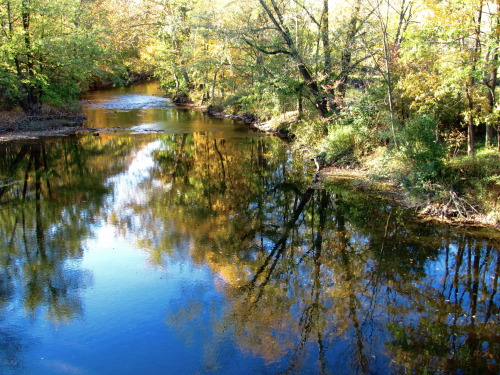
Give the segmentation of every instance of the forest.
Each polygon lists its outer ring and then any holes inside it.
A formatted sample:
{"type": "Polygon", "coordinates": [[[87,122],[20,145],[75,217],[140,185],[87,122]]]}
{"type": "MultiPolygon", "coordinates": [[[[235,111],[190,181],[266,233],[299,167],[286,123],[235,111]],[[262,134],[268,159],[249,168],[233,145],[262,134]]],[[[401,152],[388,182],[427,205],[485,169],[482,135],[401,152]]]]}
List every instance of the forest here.
{"type": "Polygon", "coordinates": [[[220,0],[207,1],[169,0],[0,0],[0,112],[5,113],[24,113],[27,117],[40,116],[49,111],[78,111],[78,97],[85,91],[112,85],[129,85],[142,80],[156,80],[174,102],[206,107],[208,111],[244,116],[269,125],[271,129],[292,140],[292,147],[305,161],[314,158],[322,165],[368,170],[372,180],[392,180],[408,192],[412,204],[433,215],[467,219],[478,215],[495,224],[500,218],[497,202],[500,192],[500,113],[499,94],[500,0],[250,0],[246,1],[220,0]]]}

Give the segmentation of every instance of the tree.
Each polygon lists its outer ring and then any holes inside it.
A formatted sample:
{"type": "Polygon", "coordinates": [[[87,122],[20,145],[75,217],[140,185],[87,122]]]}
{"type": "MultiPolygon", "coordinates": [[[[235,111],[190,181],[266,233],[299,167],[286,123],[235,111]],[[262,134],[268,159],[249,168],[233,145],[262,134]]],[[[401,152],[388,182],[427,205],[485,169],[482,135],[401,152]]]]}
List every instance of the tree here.
{"type": "Polygon", "coordinates": [[[413,0],[400,0],[397,2],[392,2],[388,0],[376,0],[369,3],[370,11],[375,17],[370,23],[375,35],[378,36],[376,40],[364,40],[365,45],[372,57],[375,70],[379,72],[382,77],[386,87],[388,107],[391,119],[390,123],[393,136],[396,147],[400,147],[399,146],[396,134],[395,124],[397,120],[395,116],[395,105],[394,90],[396,86],[397,78],[395,75],[395,66],[399,57],[399,52],[401,48],[405,33],[413,17],[413,0]]]}
{"type": "Polygon", "coordinates": [[[498,151],[500,151],[500,128],[499,124],[500,118],[500,110],[498,100],[498,70],[500,66],[499,60],[500,30],[500,1],[497,0],[493,3],[487,2],[487,12],[490,16],[489,18],[491,23],[488,30],[484,33],[486,56],[485,55],[486,65],[486,70],[483,77],[483,83],[486,88],[486,96],[488,101],[487,112],[485,120],[486,124],[486,128],[485,147],[491,147],[493,143],[493,129],[495,126],[497,130],[498,146],[498,151]]]}
{"type": "MultiPolygon", "coordinates": [[[[262,53],[269,55],[283,54],[290,57],[295,64],[304,83],[312,97],[319,114],[323,117],[328,116],[328,100],[327,93],[318,85],[318,80],[313,77],[313,74],[304,57],[301,53],[286,21],[284,13],[285,6],[279,7],[275,0],[265,1],[267,0],[259,0],[259,3],[263,10],[271,25],[260,30],[272,31],[279,39],[276,45],[272,46],[263,45],[257,42],[259,36],[252,38],[245,38],[245,42],[262,53]]],[[[322,40],[326,41],[325,36],[322,40]]]]}
{"type": "Polygon", "coordinates": [[[0,81],[2,89],[0,97],[4,100],[20,105],[28,116],[41,114],[43,102],[61,103],[74,98],[88,83],[91,75],[96,73],[104,50],[100,32],[90,26],[91,21],[88,17],[93,4],[85,1],[69,0],[50,1],[46,0],[0,0],[0,22],[1,26],[0,43],[0,81]]]}
{"type": "MultiPolygon", "coordinates": [[[[467,138],[468,154],[474,157],[475,151],[474,137],[475,123],[475,104],[472,91],[474,90],[477,83],[476,74],[478,62],[481,56],[481,34],[483,11],[483,7],[484,5],[483,0],[479,0],[479,2],[476,6],[476,14],[472,14],[472,25],[473,30],[472,35],[472,39],[469,48],[470,72],[465,86],[465,90],[467,101],[467,106],[468,110],[466,114],[468,127],[467,130],[468,137],[467,138]]],[[[466,41],[463,37],[462,43],[466,49],[466,41]]]]}

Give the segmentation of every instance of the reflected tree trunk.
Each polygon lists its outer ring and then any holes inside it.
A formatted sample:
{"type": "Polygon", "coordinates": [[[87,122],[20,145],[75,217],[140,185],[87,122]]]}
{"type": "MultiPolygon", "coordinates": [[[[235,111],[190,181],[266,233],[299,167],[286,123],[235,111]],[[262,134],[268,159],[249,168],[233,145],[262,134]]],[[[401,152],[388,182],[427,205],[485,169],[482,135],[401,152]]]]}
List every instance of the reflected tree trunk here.
{"type": "Polygon", "coordinates": [[[218,147],[216,138],[215,140],[214,138],[214,147],[219,158],[220,163],[221,167],[222,178],[221,185],[225,191],[226,181],[226,172],[224,164],[224,159],[218,147]]]}
{"type": "Polygon", "coordinates": [[[500,273],[500,255],[497,254],[497,260],[496,265],[495,272],[493,276],[492,286],[492,292],[489,299],[485,316],[485,323],[488,323],[491,318],[494,307],[496,306],[495,301],[496,293],[497,295],[499,284],[498,286],[498,281],[500,273]]]}
{"type": "Polygon", "coordinates": [[[250,295],[255,289],[260,278],[264,280],[258,285],[259,289],[258,295],[254,302],[254,306],[258,302],[263,293],[263,290],[269,281],[274,270],[286,247],[287,242],[291,232],[307,204],[312,198],[314,191],[313,189],[308,189],[302,194],[300,202],[294,211],[292,217],[284,226],[283,233],[279,239],[275,244],[261,266],[257,271],[252,279],[246,287],[250,295]]]}
{"type": "MultiPolygon", "coordinates": [[[[25,158],[29,151],[29,146],[27,145],[23,145],[23,146],[11,164],[9,168],[8,176],[14,176],[16,171],[22,164],[25,160],[25,158]]],[[[8,191],[9,187],[10,186],[4,186],[0,187],[0,200],[1,200],[4,194],[8,191]]]]}
{"type": "MultiPolygon", "coordinates": [[[[352,325],[354,329],[354,333],[356,337],[356,344],[357,360],[360,366],[360,372],[364,374],[369,372],[368,361],[364,352],[363,336],[358,315],[358,311],[359,303],[356,296],[356,292],[353,287],[354,277],[349,252],[348,254],[349,240],[347,236],[347,231],[345,223],[345,218],[341,209],[336,210],[337,232],[339,240],[339,250],[344,276],[345,287],[347,290],[348,307],[352,321],[352,325]]],[[[338,207],[342,198],[338,197],[337,198],[336,206],[338,207]]]]}

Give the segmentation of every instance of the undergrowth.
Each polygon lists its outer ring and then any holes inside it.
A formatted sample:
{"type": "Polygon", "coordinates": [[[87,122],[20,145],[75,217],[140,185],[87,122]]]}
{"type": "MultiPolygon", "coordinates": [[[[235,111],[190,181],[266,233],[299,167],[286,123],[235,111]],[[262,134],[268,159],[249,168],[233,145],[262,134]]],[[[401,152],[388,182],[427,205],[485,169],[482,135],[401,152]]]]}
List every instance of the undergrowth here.
{"type": "Polygon", "coordinates": [[[374,181],[390,181],[401,189],[408,203],[422,212],[436,217],[469,220],[481,219],[493,223],[500,223],[500,154],[493,150],[479,150],[474,157],[450,155],[448,144],[437,137],[438,122],[432,116],[420,115],[409,119],[397,128],[396,138],[390,136],[388,119],[380,116],[375,120],[367,116],[358,117],[340,116],[326,123],[303,123],[293,130],[298,134],[295,141],[295,148],[304,152],[307,158],[316,154],[324,165],[347,168],[360,167],[368,171],[368,176],[374,181]],[[328,131],[324,136],[325,125],[328,131]]]}

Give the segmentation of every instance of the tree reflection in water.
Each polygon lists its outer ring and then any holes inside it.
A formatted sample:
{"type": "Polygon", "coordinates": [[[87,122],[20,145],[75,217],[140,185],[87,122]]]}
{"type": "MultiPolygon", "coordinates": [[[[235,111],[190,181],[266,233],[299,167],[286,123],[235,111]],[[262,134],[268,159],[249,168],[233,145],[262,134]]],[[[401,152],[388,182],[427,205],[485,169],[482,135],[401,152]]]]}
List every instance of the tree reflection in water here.
{"type": "MultiPolygon", "coordinates": [[[[335,184],[322,189],[313,183],[278,140],[267,138],[221,139],[210,133],[164,135],[159,142],[150,143],[155,162],[136,186],[126,186],[133,193],[124,200],[115,199],[110,178],[128,167],[134,152],[145,144],[138,136],[94,139],[87,137],[0,147],[0,314],[6,314],[15,300],[21,300],[26,312],[35,316],[39,311],[57,324],[83,315],[81,291],[92,282],[92,274],[73,265],[83,256],[85,239],[92,236],[93,226],[100,221],[113,225],[117,232],[147,250],[150,262],[162,268],[179,258],[210,267],[216,276],[214,285],[226,300],[219,305],[213,300],[209,311],[203,311],[202,297],[181,302],[166,322],[188,341],[194,324],[208,323],[199,316],[205,314],[215,331],[212,345],[206,349],[206,371],[216,371],[226,359],[215,348],[230,340],[241,351],[265,360],[272,372],[293,373],[497,373],[499,348],[498,239],[494,233],[473,235],[454,227],[416,223],[404,209],[335,184]]],[[[0,334],[0,362],[14,363],[27,338],[0,334]]]]}
{"type": "MultiPolygon", "coordinates": [[[[258,138],[248,141],[225,141],[206,134],[165,136],[160,149],[155,152],[156,166],[149,185],[142,187],[149,193],[147,204],[130,203],[121,210],[139,216],[140,228],[125,228],[123,217],[116,211],[117,224],[149,250],[151,262],[160,266],[167,257],[183,257],[173,249],[185,249],[188,242],[190,257],[197,263],[208,264],[224,282],[215,284],[232,302],[222,318],[217,318],[218,332],[233,331],[239,348],[279,365],[284,373],[316,372],[333,374],[338,368],[350,373],[448,372],[495,373],[498,369],[498,290],[499,258],[497,240],[482,240],[445,226],[417,223],[402,209],[338,186],[318,189],[301,181],[302,172],[289,158],[285,149],[277,143],[258,138]]],[[[192,305],[188,304],[171,319],[179,330],[192,323],[192,305]]]]}
{"type": "MultiPolygon", "coordinates": [[[[25,313],[34,317],[41,311],[51,321],[58,324],[83,316],[83,307],[80,295],[81,291],[92,284],[92,274],[70,262],[83,257],[84,239],[91,235],[91,228],[97,218],[108,190],[104,183],[109,174],[122,170],[124,166],[108,162],[113,154],[130,150],[130,143],[123,140],[111,142],[98,142],[88,137],[40,141],[27,141],[20,144],[2,144],[0,148],[0,265],[0,325],[6,314],[15,310],[14,306],[19,303],[23,305],[25,313]]],[[[16,366],[20,363],[17,354],[30,340],[23,336],[24,329],[14,332],[1,331],[0,338],[1,363],[16,366]]]]}

